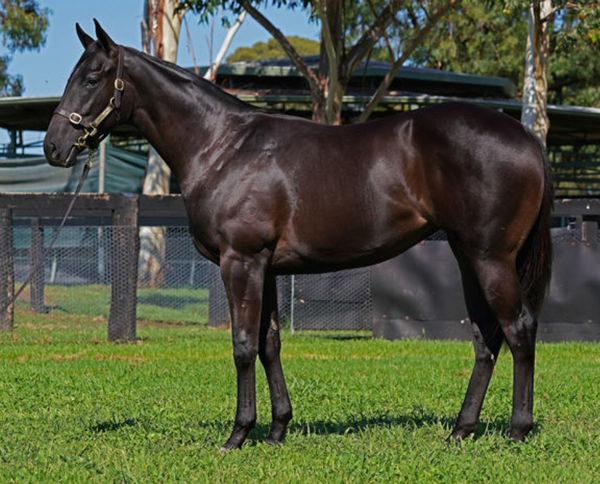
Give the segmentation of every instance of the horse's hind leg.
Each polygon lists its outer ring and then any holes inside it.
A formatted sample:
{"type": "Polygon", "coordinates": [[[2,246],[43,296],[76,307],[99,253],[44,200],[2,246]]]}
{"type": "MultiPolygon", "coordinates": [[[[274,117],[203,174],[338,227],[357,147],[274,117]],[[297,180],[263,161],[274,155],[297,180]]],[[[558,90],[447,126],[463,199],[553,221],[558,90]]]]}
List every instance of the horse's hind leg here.
{"type": "Polygon", "coordinates": [[[510,436],[517,441],[523,440],[533,426],[533,396],[535,345],[535,340],[537,325],[536,318],[523,298],[518,276],[516,272],[515,258],[514,254],[494,255],[487,253],[483,256],[473,259],[473,267],[486,301],[500,325],[513,357],[513,403],[510,427],[510,436]]]}
{"type": "Polygon", "coordinates": [[[284,435],[288,423],[292,417],[292,409],[283,373],[280,357],[280,351],[281,345],[279,333],[276,280],[274,275],[266,275],[261,321],[259,347],[259,356],[265,371],[270,391],[272,411],[272,424],[267,438],[267,442],[280,442],[284,435]]]}
{"type": "Polygon", "coordinates": [[[479,422],[479,417],[482,406],[504,336],[495,316],[485,298],[476,276],[470,266],[459,258],[461,269],[465,299],[472,326],[475,355],[475,363],[464,400],[454,428],[450,438],[457,439],[463,438],[476,430],[479,422]]]}

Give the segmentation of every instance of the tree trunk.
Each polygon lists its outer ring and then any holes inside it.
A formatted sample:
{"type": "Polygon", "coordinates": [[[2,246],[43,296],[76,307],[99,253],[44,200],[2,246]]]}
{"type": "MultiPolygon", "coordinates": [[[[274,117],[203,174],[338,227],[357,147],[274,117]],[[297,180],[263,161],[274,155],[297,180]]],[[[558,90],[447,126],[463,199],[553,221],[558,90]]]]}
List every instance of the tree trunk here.
{"type": "MultiPolygon", "coordinates": [[[[149,54],[151,42],[153,55],[170,62],[176,62],[179,35],[184,12],[174,13],[179,0],[146,0],[145,11],[147,16],[146,23],[147,32],[143,36],[144,48],[149,54]]],[[[139,282],[141,286],[156,287],[164,284],[164,275],[166,231],[163,227],[140,227],[140,236],[139,282]]],[[[169,193],[171,171],[154,148],[150,147],[145,175],[142,190],[144,194],[160,195],[169,193]]]]}
{"type": "Polygon", "coordinates": [[[535,133],[545,146],[549,125],[549,120],[547,114],[547,67],[549,43],[549,22],[553,9],[551,0],[536,0],[531,3],[529,10],[529,28],[526,49],[525,71],[523,93],[523,104],[521,122],[535,133]]]}
{"type": "MultiPolygon", "coordinates": [[[[138,280],[141,287],[162,287],[165,281],[164,267],[166,254],[166,227],[139,227],[140,239],[139,275],[138,280]]],[[[146,172],[143,188],[143,194],[169,194],[169,188],[171,171],[154,148],[150,147],[146,172]]]]}
{"type": "Polygon", "coordinates": [[[318,11],[321,22],[321,59],[318,72],[320,91],[319,96],[321,100],[317,110],[313,113],[315,119],[330,125],[341,125],[342,99],[347,86],[345,64],[344,42],[342,25],[343,7],[341,0],[323,0],[318,3],[318,11]]]}
{"type": "Polygon", "coordinates": [[[229,28],[227,30],[225,38],[214,60],[205,73],[204,78],[214,83],[216,81],[218,69],[222,62],[228,50],[235,35],[241,26],[245,19],[247,11],[243,10],[238,17],[233,25],[229,28]]]}

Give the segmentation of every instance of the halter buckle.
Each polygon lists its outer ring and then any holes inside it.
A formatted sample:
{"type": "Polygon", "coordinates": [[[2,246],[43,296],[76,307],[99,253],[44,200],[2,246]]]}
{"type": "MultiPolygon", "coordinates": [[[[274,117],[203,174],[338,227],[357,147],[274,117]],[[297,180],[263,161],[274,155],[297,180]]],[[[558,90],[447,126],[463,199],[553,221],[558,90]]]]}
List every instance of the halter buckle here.
{"type": "Polygon", "coordinates": [[[87,129],[86,130],[86,136],[91,138],[92,137],[96,135],[98,131],[98,128],[95,123],[91,123],[89,128],[87,129]]]}
{"type": "Polygon", "coordinates": [[[77,139],[77,140],[73,145],[81,148],[85,148],[88,147],[87,142],[88,135],[86,134],[81,136],[77,139]]]}
{"type": "Polygon", "coordinates": [[[114,86],[115,90],[120,91],[124,91],[124,83],[123,79],[119,78],[116,78],[114,82],[114,86]]]}
{"type": "Polygon", "coordinates": [[[81,115],[75,112],[73,112],[69,114],[68,118],[71,123],[75,125],[79,125],[81,124],[83,119],[81,115]]]}

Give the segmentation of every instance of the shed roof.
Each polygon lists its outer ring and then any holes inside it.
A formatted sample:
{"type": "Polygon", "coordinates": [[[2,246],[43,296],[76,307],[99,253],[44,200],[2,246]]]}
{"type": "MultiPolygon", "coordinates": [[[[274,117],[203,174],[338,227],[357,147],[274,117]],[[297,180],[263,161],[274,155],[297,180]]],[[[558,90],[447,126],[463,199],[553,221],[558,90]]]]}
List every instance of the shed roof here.
{"type": "MultiPolygon", "coordinates": [[[[513,98],[517,90],[510,81],[504,78],[473,75],[410,67],[405,67],[398,72],[389,92],[381,101],[376,115],[383,115],[392,110],[411,108],[441,102],[462,100],[502,110],[518,119],[521,111],[521,103],[513,98]]],[[[310,115],[311,99],[301,76],[285,59],[255,62],[227,64],[220,66],[217,83],[244,101],[306,116],[310,115]]],[[[563,145],[600,144],[600,109],[581,107],[550,105],[547,110],[550,120],[549,145],[563,145]]],[[[19,97],[0,98],[0,128],[18,131],[45,131],[53,112],[61,98],[57,96],[45,97],[19,97]]],[[[355,72],[348,93],[344,98],[345,110],[350,118],[368,101],[376,81],[386,73],[390,66],[380,62],[371,62],[367,65],[361,65],[355,72]]],[[[115,134],[125,136],[139,136],[132,126],[120,126],[115,134]]]]}

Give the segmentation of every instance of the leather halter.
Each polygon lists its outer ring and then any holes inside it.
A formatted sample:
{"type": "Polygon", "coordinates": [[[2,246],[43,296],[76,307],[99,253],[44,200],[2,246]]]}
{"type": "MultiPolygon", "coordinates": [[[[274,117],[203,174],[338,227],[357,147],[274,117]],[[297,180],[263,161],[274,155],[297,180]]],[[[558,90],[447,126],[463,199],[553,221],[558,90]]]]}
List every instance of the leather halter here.
{"type": "Polygon", "coordinates": [[[125,84],[122,78],[123,74],[123,63],[124,49],[122,45],[118,45],[118,60],[116,77],[114,83],[114,93],[105,109],[91,122],[87,125],[84,121],[83,116],[76,112],[69,112],[65,110],[57,108],[53,113],[61,116],[67,119],[70,123],[76,127],[82,127],[86,134],[79,137],[73,145],[82,148],[91,148],[90,141],[97,135],[97,142],[101,141],[106,135],[101,133],[98,136],[98,127],[114,110],[118,117],[120,113],[121,102],[125,84]]]}

